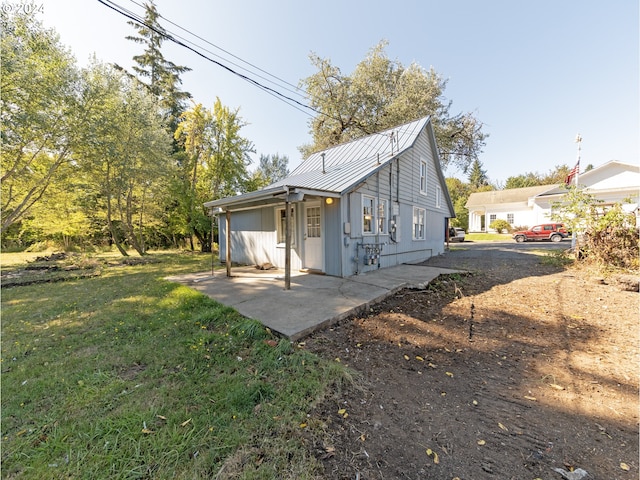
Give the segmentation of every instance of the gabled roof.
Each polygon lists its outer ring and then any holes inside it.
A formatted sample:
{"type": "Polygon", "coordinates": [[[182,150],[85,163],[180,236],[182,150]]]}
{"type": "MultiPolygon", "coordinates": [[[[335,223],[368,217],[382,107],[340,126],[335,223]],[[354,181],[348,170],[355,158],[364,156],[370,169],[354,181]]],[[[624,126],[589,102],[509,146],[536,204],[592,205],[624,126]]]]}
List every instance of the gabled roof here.
{"type": "Polygon", "coordinates": [[[273,184],[269,187],[284,185],[344,194],[386,164],[393,158],[413,146],[418,136],[429,120],[429,116],[382,132],[373,134],[342,144],[312,154],[297,167],[289,177],[273,184]]]}
{"type": "MultiPolygon", "coordinates": [[[[282,199],[283,194],[296,190],[319,195],[338,197],[355,188],[370,176],[387,165],[391,160],[412,147],[420,134],[431,120],[428,116],[418,120],[401,125],[385,131],[373,134],[339,145],[312,154],[295,169],[290,176],[263,189],[245,194],[221,199],[205,203],[205,207],[246,208],[282,199]]],[[[433,146],[439,178],[444,184],[444,178],[441,171],[434,139],[431,133],[429,140],[433,146]]],[[[451,213],[453,208],[447,195],[451,213]]]]}
{"type": "Polygon", "coordinates": [[[527,202],[529,198],[537,196],[556,188],[556,185],[544,185],[542,186],[537,186],[520,188],[472,193],[469,197],[465,206],[468,208],[483,206],[493,204],[516,203],[527,202]]]}
{"type": "Polygon", "coordinates": [[[424,128],[430,117],[425,117],[381,132],[368,135],[312,154],[306,159],[292,172],[292,176],[311,171],[322,171],[323,165],[322,157],[324,153],[324,169],[350,162],[354,160],[369,158],[376,158],[379,154],[382,159],[387,159],[404,151],[413,145],[417,137],[424,128]]]}
{"type": "MultiPolygon", "coordinates": [[[[592,182],[597,181],[597,178],[604,174],[602,173],[610,170],[609,177],[614,173],[610,172],[619,172],[626,171],[633,172],[637,174],[640,173],[640,165],[627,163],[616,160],[611,160],[603,164],[590,170],[579,173],[578,181],[581,185],[585,185],[587,193],[591,190],[592,182]]],[[[544,195],[561,195],[567,192],[562,184],[556,186],[556,188],[547,192],[544,192],[544,195]]],[[[624,188],[629,186],[617,184],[616,187],[624,188]]],[[[634,185],[634,188],[640,188],[640,185],[634,185]]]]}

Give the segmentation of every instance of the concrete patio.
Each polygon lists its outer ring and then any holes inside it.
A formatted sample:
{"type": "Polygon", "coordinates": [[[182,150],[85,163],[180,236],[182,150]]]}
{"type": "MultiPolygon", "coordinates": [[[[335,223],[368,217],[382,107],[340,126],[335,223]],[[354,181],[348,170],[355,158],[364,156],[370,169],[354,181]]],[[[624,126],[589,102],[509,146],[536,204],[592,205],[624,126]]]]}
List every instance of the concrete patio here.
{"type": "Polygon", "coordinates": [[[442,274],[457,273],[461,271],[420,265],[400,265],[345,278],[297,272],[291,274],[291,290],[284,290],[284,270],[259,270],[254,267],[233,267],[231,277],[227,277],[223,271],[216,271],[214,277],[208,272],[168,277],[167,280],[187,285],[225,305],[233,307],[243,315],[259,321],[272,330],[286,336],[292,340],[297,340],[317,330],[365,309],[404,288],[423,286],[442,274]]]}

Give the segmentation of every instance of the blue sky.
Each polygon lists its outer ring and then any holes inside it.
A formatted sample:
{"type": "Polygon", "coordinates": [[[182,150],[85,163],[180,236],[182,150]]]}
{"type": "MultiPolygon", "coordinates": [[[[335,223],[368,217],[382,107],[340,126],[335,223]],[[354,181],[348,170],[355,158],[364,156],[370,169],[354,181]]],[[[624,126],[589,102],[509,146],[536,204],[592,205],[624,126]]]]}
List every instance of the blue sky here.
{"type": "MultiPolygon", "coordinates": [[[[630,163],[639,163],[639,9],[637,0],[516,0],[399,0],[393,3],[376,0],[326,0],[318,3],[298,0],[156,0],[161,16],[293,85],[315,72],[308,57],[311,52],[328,59],[348,75],[375,44],[384,39],[388,41],[387,54],[405,65],[415,62],[428,69],[432,67],[448,81],[444,96],[452,102],[451,113],[471,112],[486,125],[484,131],[490,135],[480,159],[492,182],[503,182],[510,176],[528,172],[546,173],[559,164],[575,165],[577,150],[574,140],[578,132],[582,137],[582,165],[599,165],[614,159],[630,163]]],[[[183,75],[183,88],[192,93],[195,101],[211,108],[217,96],[229,108],[239,108],[241,117],[249,124],[242,133],[256,145],[255,164],[261,154],[287,154],[291,170],[301,161],[297,148],[310,141],[309,115],[292,107],[187,50],[167,42],[162,46],[165,57],[177,64],[189,66],[193,70],[183,75]]],[[[83,66],[93,53],[100,60],[131,68],[133,55],[141,53],[141,47],[123,38],[136,33],[124,18],[95,0],[36,0],[44,25],[55,29],[83,66]]],[[[143,12],[135,0],[115,0],[119,5],[135,12],[143,12]]],[[[190,38],[174,25],[164,24],[169,31],[190,38]]],[[[191,39],[215,53],[223,53],[200,40],[191,39]]],[[[450,170],[444,173],[465,179],[461,172],[450,170]]]]}

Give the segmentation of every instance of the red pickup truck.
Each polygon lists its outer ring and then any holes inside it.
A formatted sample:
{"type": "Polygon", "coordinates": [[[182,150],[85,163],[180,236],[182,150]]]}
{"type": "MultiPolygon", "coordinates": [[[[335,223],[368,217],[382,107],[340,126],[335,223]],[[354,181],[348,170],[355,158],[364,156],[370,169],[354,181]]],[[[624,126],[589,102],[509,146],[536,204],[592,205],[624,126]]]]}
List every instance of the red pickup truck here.
{"type": "Polygon", "coordinates": [[[563,239],[568,237],[570,235],[562,223],[551,223],[547,224],[536,225],[525,231],[517,231],[512,234],[512,238],[519,243],[526,241],[532,241],[549,240],[555,242],[559,242],[563,239]]]}

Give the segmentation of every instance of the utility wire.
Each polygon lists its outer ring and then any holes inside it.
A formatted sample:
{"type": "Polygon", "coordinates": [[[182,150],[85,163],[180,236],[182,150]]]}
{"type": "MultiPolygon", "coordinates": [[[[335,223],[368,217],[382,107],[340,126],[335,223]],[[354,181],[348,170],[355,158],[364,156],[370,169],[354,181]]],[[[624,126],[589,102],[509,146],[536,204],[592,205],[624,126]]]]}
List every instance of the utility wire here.
{"type": "MultiPolygon", "coordinates": [[[[169,32],[165,29],[159,30],[153,26],[146,23],[143,17],[121,6],[110,0],[97,0],[102,4],[136,23],[149,29],[166,39],[189,50],[208,61],[222,68],[262,90],[266,93],[307,115],[314,116],[306,110],[310,110],[315,113],[337,121],[342,122],[340,118],[329,114],[288,96],[271,87],[267,86],[248,76],[238,72],[230,67],[200,52],[197,48],[199,48],[248,72],[271,83],[276,83],[230,61],[203,48],[195,43],[169,32]],[[194,47],[187,45],[187,43],[194,45],[194,47]]],[[[306,96],[300,93],[301,89],[260,68],[221,48],[158,14],[159,17],[186,32],[250,66],[296,89],[293,93],[302,97],[306,96]]],[[[368,135],[384,135],[379,132],[368,132],[359,125],[353,125],[368,135]]],[[[146,8],[134,0],[130,0],[133,4],[146,8]]],[[[279,84],[279,87],[291,90],[279,84]]]]}
{"type": "Polygon", "coordinates": [[[304,113],[311,116],[312,115],[298,107],[310,110],[317,114],[330,116],[316,109],[263,84],[252,78],[236,71],[230,67],[206,55],[182,41],[178,40],[172,35],[166,32],[159,30],[153,26],[146,23],[144,19],[109,0],[98,0],[98,2],[137,23],[153,31],[164,38],[191,51],[197,55],[215,64],[242,79],[290,105],[304,113]]]}
{"type": "MultiPolygon", "coordinates": [[[[231,57],[278,81],[284,89],[301,97],[306,98],[306,92],[301,93],[301,88],[245,60],[189,30],[183,27],[158,13],[158,16],[170,24],[192,36],[231,57]]],[[[223,60],[235,66],[253,74],[262,79],[270,82],[276,84],[274,81],[250,71],[250,70],[221,56],[211,51],[197,45],[193,42],[186,39],[178,35],[173,34],[175,38],[179,38],[223,60]]],[[[135,0],[128,0],[132,3],[142,8],[146,7],[135,0]]]]}

